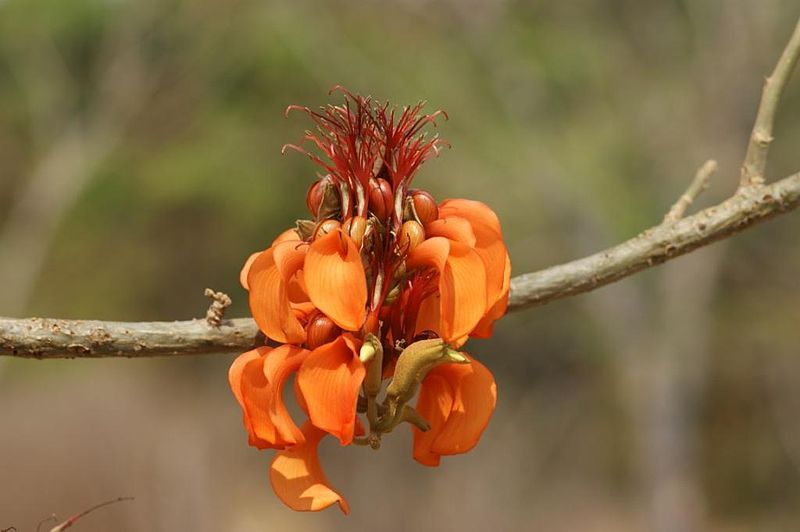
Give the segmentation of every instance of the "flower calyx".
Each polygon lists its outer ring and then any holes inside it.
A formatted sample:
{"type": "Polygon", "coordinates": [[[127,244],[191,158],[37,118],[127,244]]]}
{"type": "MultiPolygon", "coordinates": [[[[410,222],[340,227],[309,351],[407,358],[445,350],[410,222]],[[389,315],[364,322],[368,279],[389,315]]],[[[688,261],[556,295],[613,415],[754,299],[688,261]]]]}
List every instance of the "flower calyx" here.
{"type": "Polygon", "coordinates": [[[367,334],[360,351],[360,359],[367,367],[367,372],[364,382],[365,400],[361,402],[361,410],[366,412],[371,431],[364,441],[374,448],[379,448],[381,435],[390,432],[401,423],[409,422],[423,432],[429,429],[429,422],[407,403],[413,398],[426,375],[436,366],[447,363],[469,364],[468,358],[452,348],[440,338],[423,339],[413,343],[404,349],[397,358],[392,379],[387,387],[384,401],[379,404],[377,399],[381,389],[383,369],[384,349],[380,341],[375,335],[367,334]]]}

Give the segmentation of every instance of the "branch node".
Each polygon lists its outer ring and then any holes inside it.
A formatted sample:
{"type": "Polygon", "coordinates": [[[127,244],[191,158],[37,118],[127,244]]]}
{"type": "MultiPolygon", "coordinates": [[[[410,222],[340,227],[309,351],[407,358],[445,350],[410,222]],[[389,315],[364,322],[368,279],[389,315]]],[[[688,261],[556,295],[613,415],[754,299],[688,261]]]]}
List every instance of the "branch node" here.
{"type": "Polygon", "coordinates": [[[718,170],[718,163],[714,160],[708,160],[698,169],[692,181],[687,189],[664,217],[663,224],[674,223],[682,217],[688,208],[693,202],[709,185],[711,176],[718,170]]]}
{"type": "Polygon", "coordinates": [[[223,319],[225,311],[232,303],[231,298],[226,294],[222,292],[217,292],[207,287],[204,292],[205,296],[211,298],[212,302],[206,313],[206,320],[209,325],[213,327],[219,327],[223,319]]]}

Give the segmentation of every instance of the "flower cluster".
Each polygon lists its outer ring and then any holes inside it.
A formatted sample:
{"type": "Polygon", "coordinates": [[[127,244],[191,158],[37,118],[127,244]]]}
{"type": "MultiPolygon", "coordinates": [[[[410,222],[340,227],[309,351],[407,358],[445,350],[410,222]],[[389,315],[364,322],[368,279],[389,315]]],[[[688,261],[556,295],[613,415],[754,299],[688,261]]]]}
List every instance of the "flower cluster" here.
{"type": "Polygon", "coordinates": [[[347,513],[347,502],[327,481],[319,462],[316,446],[325,435],[334,435],[342,445],[356,444],[379,448],[382,436],[406,422],[414,431],[413,457],[423,465],[438,466],[441,456],[462,453],[474,447],[492,415],[496,399],[495,381],[486,367],[459,349],[469,337],[490,337],[494,321],[505,313],[509,287],[510,265],[497,216],[481,202],[457,199],[437,203],[428,192],[409,187],[420,164],[437,155],[444,142],[424,130],[444,113],[423,114],[423,104],[400,110],[342,90],[345,102],[315,110],[295,106],[316,123],[300,146],[286,145],[307,155],[325,171],[310,187],[305,201],[314,219],[298,221],[296,227],[283,232],[266,250],[251,255],[240,274],[254,319],[273,346],[263,345],[239,356],[229,370],[230,387],[242,408],[251,446],[278,449],[270,468],[271,485],[282,501],[295,510],[319,510],[336,503],[347,513]],[[295,398],[308,419],[298,427],[283,401],[284,386],[293,374],[295,398]]]}

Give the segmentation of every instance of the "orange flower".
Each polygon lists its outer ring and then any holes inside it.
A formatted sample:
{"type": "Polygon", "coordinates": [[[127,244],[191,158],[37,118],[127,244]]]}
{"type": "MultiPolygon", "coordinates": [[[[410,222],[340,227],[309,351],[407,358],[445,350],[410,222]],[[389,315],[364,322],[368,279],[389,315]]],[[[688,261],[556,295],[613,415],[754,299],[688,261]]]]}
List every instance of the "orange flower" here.
{"type": "Polygon", "coordinates": [[[239,278],[249,295],[250,309],[259,328],[277,347],[263,345],[239,356],[229,369],[230,386],[242,410],[250,445],[278,450],[270,469],[270,483],[282,501],[295,510],[320,510],[336,503],[347,514],[348,503],[329,483],[318,461],[317,446],[328,433],[344,445],[357,444],[379,449],[382,437],[406,421],[414,430],[413,457],[423,465],[438,466],[441,456],[463,453],[474,447],[491,418],[496,400],[496,385],[488,368],[458,350],[469,337],[490,337],[493,323],[505,313],[509,291],[510,263],[497,216],[481,202],[453,199],[437,204],[429,193],[408,188],[418,168],[444,145],[437,136],[426,137],[422,129],[444,113],[422,114],[422,104],[399,111],[342,90],[346,96],[344,105],[324,107],[320,112],[300,107],[317,124],[317,132],[305,136],[323,155],[288,144],[321,165],[327,173],[310,187],[306,200],[314,220],[299,221],[296,228],[284,232],[265,250],[249,256],[239,278]],[[307,419],[298,427],[283,401],[284,385],[295,374],[294,395],[307,419]],[[418,395],[415,408],[409,404],[418,395]]]}

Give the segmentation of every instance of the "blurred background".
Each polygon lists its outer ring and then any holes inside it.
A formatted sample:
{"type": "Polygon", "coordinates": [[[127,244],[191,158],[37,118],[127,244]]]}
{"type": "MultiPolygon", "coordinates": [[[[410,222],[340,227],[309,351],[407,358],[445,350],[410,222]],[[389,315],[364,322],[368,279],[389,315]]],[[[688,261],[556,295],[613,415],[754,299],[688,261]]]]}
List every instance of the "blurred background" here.
{"type": "MultiPolygon", "coordinates": [[[[118,320],[172,320],[204,316],[206,286],[232,294],[231,317],[247,315],[246,298],[237,281],[243,260],[304,214],[304,193],[317,171],[304,156],[280,153],[281,144],[297,141],[308,124],[299,114],[283,119],[287,104],[323,105],[333,84],[402,105],[424,99],[451,115],[439,128],[453,148],[423,168],[416,182],[439,197],[479,198],[498,211],[517,274],[568,261],[613,245],[660,221],[705,159],[716,158],[721,168],[697,206],[708,206],[733,193],[764,77],[773,66],[800,13],[796,0],[539,0],[254,1],[2,0],[0,4],[0,315],[118,320]]],[[[800,214],[792,214],[596,292],[510,315],[497,326],[495,337],[468,345],[497,376],[499,397],[496,415],[476,450],[444,461],[438,470],[417,465],[410,457],[410,431],[397,431],[378,453],[329,441],[321,449],[327,474],[352,505],[352,513],[294,514],[274,497],[266,475],[271,453],[250,449],[225,374],[234,355],[138,360],[40,361],[0,359],[0,526],[29,531],[54,512],[62,518],[119,495],[137,498],[90,514],[75,529],[90,531],[438,530],[563,531],[788,531],[800,529],[800,380],[798,287],[800,214]]],[[[781,103],[768,172],[773,180],[800,170],[800,75],[781,103]]]]}

